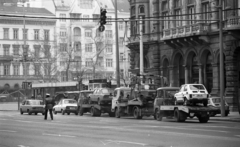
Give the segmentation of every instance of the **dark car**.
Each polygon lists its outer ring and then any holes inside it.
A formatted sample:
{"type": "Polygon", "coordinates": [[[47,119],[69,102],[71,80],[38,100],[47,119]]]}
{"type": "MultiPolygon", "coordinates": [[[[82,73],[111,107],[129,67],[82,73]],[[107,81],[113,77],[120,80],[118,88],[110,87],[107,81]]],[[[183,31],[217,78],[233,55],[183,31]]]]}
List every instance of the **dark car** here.
{"type": "MultiPolygon", "coordinates": [[[[210,106],[218,108],[218,111],[212,112],[210,114],[211,117],[213,117],[218,114],[221,114],[221,98],[219,97],[210,97],[208,101],[208,106],[210,106]]],[[[229,106],[225,100],[225,116],[228,116],[230,112],[229,106]]]]}

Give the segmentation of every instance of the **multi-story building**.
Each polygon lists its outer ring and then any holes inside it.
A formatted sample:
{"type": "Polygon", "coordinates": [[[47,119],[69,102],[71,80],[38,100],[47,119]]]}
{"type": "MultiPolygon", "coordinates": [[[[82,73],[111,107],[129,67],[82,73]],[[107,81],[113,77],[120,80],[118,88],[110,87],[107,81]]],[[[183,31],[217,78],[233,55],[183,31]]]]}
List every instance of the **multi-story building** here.
{"type": "MultiPolygon", "coordinates": [[[[222,0],[223,5],[219,7],[219,0],[130,0],[130,13],[132,20],[141,17],[155,20],[150,21],[143,21],[143,25],[144,63],[144,73],[155,74],[166,77],[167,81],[163,82],[169,85],[175,86],[179,86],[185,83],[200,83],[204,84],[211,95],[219,95],[220,89],[220,59],[219,54],[220,50],[219,43],[219,8],[222,8],[223,12],[223,42],[224,64],[225,92],[225,99],[230,105],[232,110],[236,110],[240,105],[240,54],[240,49],[239,32],[240,28],[239,19],[240,12],[238,11],[240,4],[238,0],[222,0]]],[[[136,73],[139,72],[139,38],[138,40],[139,31],[138,24],[131,22],[131,42],[129,45],[131,52],[131,71],[136,73]]],[[[156,78],[156,82],[160,82],[160,80],[156,78]]]]}
{"type": "MultiPolygon", "coordinates": [[[[115,9],[114,4],[112,0],[65,0],[59,1],[55,0],[51,1],[47,0],[37,0],[33,1],[29,0],[29,2],[25,4],[31,7],[43,7],[47,9],[56,15],[56,17],[62,19],[57,19],[56,28],[57,44],[60,52],[66,52],[59,61],[59,64],[61,72],[61,76],[60,81],[70,81],[79,78],[75,78],[78,76],[78,72],[85,70],[83,78],[84,83],[87,83],[88,80],[94,78],[108,78],[110,79],[115,77],[116,67],[116,58],[115,23],[108,20],[114,20],[115,16],[115,9]],[[102,8],[106,9],[107,13],[107,24],[105,26],[105,31],[101,32],[98,31],[100,16],[100,9],[102,8]],[[69,62],[71,65],[68,69],[69,62]],[[72,61],[74,63],[71,63],[68,61],[72,61]]],[[[123,74],[124,72],[124,77],[128,77],[128,49],[122,44],[126,42],[122,41],[127,39],[128,34],[125,33],[125,23],[121,22],[119,25],[119,47],[121,58],[121,70],[123,74]]],[[[119,3],[120,8],[118,14],[120,18],[129,18],[129,10],[121,8],[121,3],[119,3]]]]}
{"type": "Polygon", "coordinates": [[[0,28],[1,32],[0,37],[0,93],[7,90],[9,94],[12,90],[17,90],[22,87],[22,82],[26,80],[29,82],[35,82],[41,80],[45,80],[49,73],[47,69],[48,65],[47,59],[51,56],[50,55],[54,56],[54,44],[55,38],[54,34],[55,30],[55,19],[48,19],[48,17],[54,18],[56,16],[44,8],[36,8],[20,7],[2,4],[0,7],[0,15],[1,13],[0,22],[0,28]],[[26,48],[26,52],[28,55],[28,60],[25,67],[23,61],[23,51],[24,45],[26,48]],[[46,17],[38,19],[33,17],[46,17]],[[10,15],[11,17],[6,16],[10,15]]]}

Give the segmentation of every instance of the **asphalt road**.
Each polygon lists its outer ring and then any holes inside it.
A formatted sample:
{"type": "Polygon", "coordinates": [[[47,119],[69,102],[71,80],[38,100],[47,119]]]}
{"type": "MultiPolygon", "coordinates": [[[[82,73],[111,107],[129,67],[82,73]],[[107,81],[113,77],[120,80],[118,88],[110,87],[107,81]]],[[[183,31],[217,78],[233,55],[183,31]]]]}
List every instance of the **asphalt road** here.
{"type": "Polygon", "coordinates": [[[22,115],[16,111],[0,111],[0,147],[142,147],[140,146],[148,147],[239,147],[240,141],[240,122],[212,121],[211,120],[207,123],[199,123],[197,119],[191,119],[184,123],[178,123],[171,119],[164,119],[161,123],[151,118],[146,117],[141,120],[136,120],[132,118],[111,118],[106,115],[102,117],[92,117],[87,114],[83,116],[77,116],[73,114],[69,115],[62,115],[60,114],[54,115],[54,119],[52,122],[48,117],[48,120],[44,120],[42,115],[30,115],[26,114],[22,115]]]}

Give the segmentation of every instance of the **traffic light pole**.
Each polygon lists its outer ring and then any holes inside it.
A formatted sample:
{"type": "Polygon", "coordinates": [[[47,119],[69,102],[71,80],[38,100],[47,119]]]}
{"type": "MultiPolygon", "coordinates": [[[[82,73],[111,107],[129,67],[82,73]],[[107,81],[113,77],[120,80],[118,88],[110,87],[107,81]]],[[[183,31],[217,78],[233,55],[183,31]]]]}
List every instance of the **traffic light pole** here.
{"type": "MultiPolygon", "coordinates": [[[[25,7],[23,3],[23,16],[24,14],[23,21],[23,28],[24,26],[23,32],[24,30],[23,35],[24,33],[23,38],[24,43],[23,50],[23,57],[24,71],[23,70],[24,77],[24,81],[27,82],[27,57],[26,53],[27,55],[26,46],[26,30],[25,15],[25,7]]],[[[27,96],[27,87],[25,90],[25,96],[27,96]]]]}

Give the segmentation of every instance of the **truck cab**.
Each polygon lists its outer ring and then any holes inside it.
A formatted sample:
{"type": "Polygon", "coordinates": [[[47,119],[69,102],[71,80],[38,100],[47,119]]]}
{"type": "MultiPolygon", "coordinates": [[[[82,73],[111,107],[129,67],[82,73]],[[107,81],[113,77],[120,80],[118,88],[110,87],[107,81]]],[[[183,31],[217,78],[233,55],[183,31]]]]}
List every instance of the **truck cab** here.
{"type": "Polygon", "coordinates": [[[121,87],[117,88],[114,90],[112,102],[112,111],[116,111],[115,110],[118,106],[120,104],[124,104],[124,102],[126,106],[127,104],[127,103],[130,98],[131,92],[131,88],[127,87],[121,87]]]}

